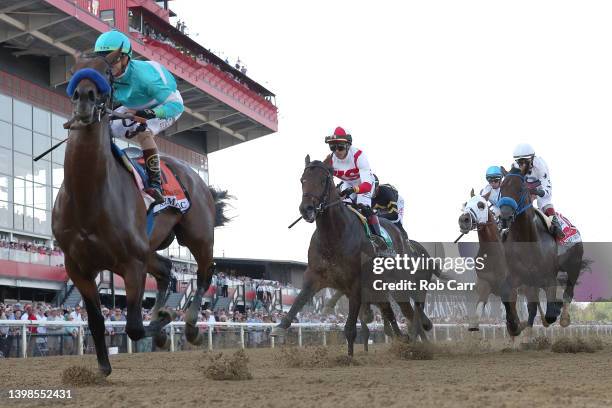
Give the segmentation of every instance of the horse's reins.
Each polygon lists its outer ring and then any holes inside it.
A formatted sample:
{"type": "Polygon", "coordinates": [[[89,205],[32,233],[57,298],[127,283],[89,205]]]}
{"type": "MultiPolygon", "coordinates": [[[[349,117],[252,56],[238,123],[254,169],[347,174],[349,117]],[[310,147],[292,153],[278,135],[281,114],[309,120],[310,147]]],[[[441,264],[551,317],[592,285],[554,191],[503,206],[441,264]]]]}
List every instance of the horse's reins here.
{"type": "MultiPolygon", "coordinates": [[[[325,186],[321,195],[317,196],[313,194],[309,193],[303,193],[303,198],[312,198],[317,200],[319,204],[315,208],[315,217],[323,213],[327,209],[343,202],[342,197],[338,200],[328,203],[327,201],[329,198],[329,189],[330,183],[333,178],[329,168],[323,164],[313,162],[308,164],[305,168],[305,170],[311,168],[320,168],[325,170],[327,175],[326,180],[325,186]]],[[[303,217],[301,216],[288,226],[289,229],[299,222],[303,217]]]]}

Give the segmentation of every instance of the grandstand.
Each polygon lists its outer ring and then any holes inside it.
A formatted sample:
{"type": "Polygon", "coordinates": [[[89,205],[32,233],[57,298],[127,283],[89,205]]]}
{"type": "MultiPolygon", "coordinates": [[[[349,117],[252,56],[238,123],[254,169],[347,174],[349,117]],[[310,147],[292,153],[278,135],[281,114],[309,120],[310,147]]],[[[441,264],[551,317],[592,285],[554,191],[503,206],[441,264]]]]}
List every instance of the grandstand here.
{"type": "MultiPolygon", "coordinates": [[[[67,133],[63,126],[71,112],[71,104],[65,93],[70,69],[79,53],[91,51],[98,35],[114,27],[131,36],[135,58],[158,61],[174,74],[185,103],[185,112],[177,123],[157,138],[160,151],[188,162],[207,183],[209,174],[207,154],[275,132],[278,125],[274,94],[200,45],[169,22],[174,13],[168,8],[168,1],[138,0],[3,0],[0,5],[0,301],[34,300],[74,306],[80,302],[80,295],[67,280],[61,251],[56,249],[51,231],[51,208],[63,180],[64,145],[39,161],[33,162],[33,158],[66,137],[67,133]]],[[[123,281],[104,272],[97,281],[104,302],[122,302],[123,281]]],[[[174,260],[178,268],[189,268],[193,261],[190,253],[175,243],[163,253],[174,260]]],[[[148,277],[145,295],[150,303],[155,290],[155,281],[148,277]]],[[[173,294],[171,302],[184,302],[185,294],[173,294]]],[[[182,289],[189,289],[189,281],[182,289]]]]}

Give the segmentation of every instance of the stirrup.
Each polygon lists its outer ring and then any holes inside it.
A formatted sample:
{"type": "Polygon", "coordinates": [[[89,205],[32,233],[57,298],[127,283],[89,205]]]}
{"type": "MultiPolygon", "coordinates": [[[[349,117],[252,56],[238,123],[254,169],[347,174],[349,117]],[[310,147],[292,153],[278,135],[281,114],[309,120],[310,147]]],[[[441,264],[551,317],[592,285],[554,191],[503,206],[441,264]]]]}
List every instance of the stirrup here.
{"type": "Polygon", "coordinates": [[[144,191],[150,196],[154,199],[154,201],[153,205],[162,204],[165,200],[163,194],[161,190],[161,187],[154,186],[150,186],[144,189],[144,191]]]}

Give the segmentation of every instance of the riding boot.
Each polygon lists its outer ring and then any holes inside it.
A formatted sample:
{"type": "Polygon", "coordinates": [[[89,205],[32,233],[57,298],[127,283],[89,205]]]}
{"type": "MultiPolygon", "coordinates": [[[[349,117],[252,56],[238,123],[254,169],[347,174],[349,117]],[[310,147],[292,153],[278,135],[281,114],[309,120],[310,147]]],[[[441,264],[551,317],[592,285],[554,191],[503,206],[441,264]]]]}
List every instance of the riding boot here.
{"type": "Polygon", "coordinates": [[[376,214],[371,214],[367,219],[372,234],[371,238],[377,250],[382,252],[387,249],[387,245],[381,233],[378,217],[376,214]]]}
{"type": "Polygon", "coordinates": [[[551,224],[550,231],[553,236],[559,240],[562,240],[565,236],[559,221],[556,215],[556,213],[553,207],[549,207],[545,209],[545,214],[550,217],[551,217],[551,224]]]}
{"type": "Polygon", "coordinates": [[[144,191],[154,199],[153,205],[164,203],[163,191],[162,193],[161,182],[160,157],[157,150],[157,149],[148,149],[142,150],[148,177],[148,186],[144,191]]]}

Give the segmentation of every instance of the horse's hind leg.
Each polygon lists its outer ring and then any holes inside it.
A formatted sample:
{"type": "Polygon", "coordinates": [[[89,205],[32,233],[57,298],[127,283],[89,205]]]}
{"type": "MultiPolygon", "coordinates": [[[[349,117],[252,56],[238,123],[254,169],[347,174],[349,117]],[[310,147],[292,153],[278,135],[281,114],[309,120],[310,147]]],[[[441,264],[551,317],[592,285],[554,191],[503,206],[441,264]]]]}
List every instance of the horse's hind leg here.
{"type": "Polygon", "coordinates": [[[171,313],[162,309],[168,296],[168,289],[172,265],[170,260],[154,253],[148,265],[148,272],[155,277],[157,284],[157,291],[155,304],[151,312],[152,316],[152,320],[147,328],[147,336],[154,336],[157,347],[165,347],[168,338],[162,330],[164,326],[171,322],[173,318],[171,313]]]}
{"type": "Polygon", "coordinates": [[[87,312],[88,321],[88,325],[93,337],[96,350],[97,359],[100,372],[106,376],[110,375],[112,369],[109,361],[107,348],[105,342],[105,331],[104,318],[101,313],[100,306],[100,300],[96,284],[94,279],[87,279],[76,265],[70,259],[66,258],[65,263],[68,275],[77,287],[83,298],[87,312]]]}
{"type": "Polygon", "coordinates": [[[364,346],[364,351],[368,353],[369,339],[369,333],[370,335],[369,329],[367,325],[367,321],[364,319],[360,318],[362,339],[364,346]]]}
{"type": "Polygon", "coordinates": [[[209,239],[201,236],[201,231],[197,237],[188,236],[182,227],[179,234],[177,230],[177,236],[180,244],[185,244],[191,252],[196,260],[198,266],[197,275],[197,290],[185,315],[185,334],[186,338],[191,344],[199,345],[203,342],[203,337],[196,325],[201,308],[202,299],[210,285],[214,271],[213,258],[213,234],[211,230],[209,239]]]}

